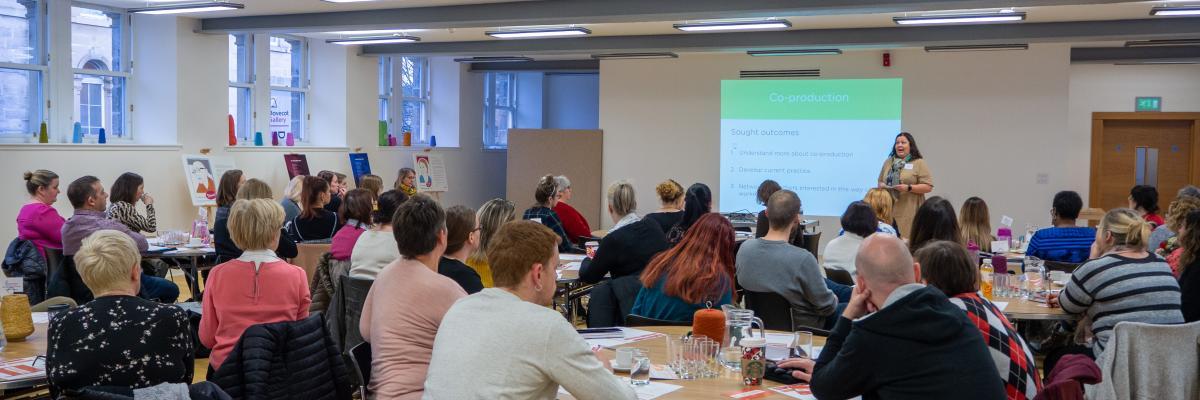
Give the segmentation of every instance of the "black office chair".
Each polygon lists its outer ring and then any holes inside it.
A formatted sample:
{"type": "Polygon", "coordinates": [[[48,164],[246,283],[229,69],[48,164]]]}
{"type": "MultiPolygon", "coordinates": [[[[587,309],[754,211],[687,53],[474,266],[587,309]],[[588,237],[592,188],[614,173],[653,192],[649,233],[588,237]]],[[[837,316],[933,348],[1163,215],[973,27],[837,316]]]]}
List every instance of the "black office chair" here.
{"type": "Polygon", "coordinates": [[[814,257],[818,257],[818,251],[820,240],[822,235],[821,232],[809,233],[805,232],[803,235],[803,245],[802,247],[809,251],[814,257]]]}
{"type": "Polygon", "coordinates": [[[340,276],[343,295],[342,302],[344,309],[344,324],[343,349],[351,349],[364,342],[362,334],[359,330],[359,323],[366,298],[374,280],[368,279],[355,278],[348,275],[340,276]]]}
{"type": "Polygon", "coordinates": [[[370,381],[372,357],[371,349],[369,343],[363,342],[350,349],[348,355],[351,361],[352,367],[357,376],[360,385],[359,388],[361,399],[368,399],[368,388],[370,381]]]}
{"type": "Polygon", "coordinates": [[[625,326],[630,327],[655,326],[692,326],[692,322],[686,321],[675,321],[663,320],[632,314],[630,314],[625,317],[625,326]]]}
{"type": "Polygon", "coordinates": [[[853,278],[849,272],[841,269],[834,268],[830,268],[826,267],[824,269],[828,278],[834,282],[837,283],[850,286],[853,286],[854,284],[853,278]]]}
{"type": "Polygon", "coordinates": [[[745,290],[744,297],[746,308],[754,311],[754,315],[762,319],[765,329],[772,330],[791,331],[793,326],[790,302],[780,294],[769,292],[757,292],[745,290]]]}

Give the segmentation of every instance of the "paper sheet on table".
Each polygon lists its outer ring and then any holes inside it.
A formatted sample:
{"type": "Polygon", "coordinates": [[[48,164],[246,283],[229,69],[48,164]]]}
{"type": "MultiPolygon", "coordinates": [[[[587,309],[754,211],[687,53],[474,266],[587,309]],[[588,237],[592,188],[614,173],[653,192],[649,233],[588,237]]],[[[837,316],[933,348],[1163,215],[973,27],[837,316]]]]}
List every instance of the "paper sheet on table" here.
{"type": "MultiPolygon", "coordinates": [[[[636,386],[633,387],[639,400],[649,400],[657,398],[675,391],[683,387],[682,386],[651,381],[648,385],[636,386]]],[[[571,395],[566,389],[561,386],[558,389],[559,399],[564,395],[571,395]]],[[[621,382],[627,385],[631,385],[629,377],[620,377],[621,382]]]]}
{"type": "Polygon", "coordinates": [[[586,258],[586,255],[578,254],[560,254],[560,260],[568,262],[577,261],[581,261],[586,258]]]}
{"type": "Polygon", "coordinates": [[[998,302],[992,302],[1000,311],[1004,311],[1006,308],[1008,304],[1008,302],[1000,302],[996,301],[998,302]]]}
{"type": "Polygon", "coordinates": [[[565,264],[561,270],[565,271],[570,270],[578,271],[581,267],[581,262],[570,262],[565,264]]]}
{"type": "Polygon", "coordinates": [[[666,365],[662,364],[652,364],[650,374],[650,378],[656,380],[675,380],[679,379],[678,375],[671,368],[666,365]]]}
{"type": "Polygon", "coordinates": [[[665,334],[630,328],[625,328],[621,328],[623,334],[623,338],[593,339],[586,340],[591,347],[599,347],[611,348],[643,340],[658,338],[662,338],[665,334]]]}
{"type": "Polygon", "coordinates": [[[148,247],[147,252],[157,252],[164,251],[172,249],[168,247],[159,246],[152,244],[151,243],[148,247]]]}
{"type": "Polygon", "coordinates": [[[0,361],[0,382],[9,381],[18,381],[43,377],[45,376],[45,357],[27,357],[23,358],[0,361]]]}
{"type": "Polygon", "coordinates": [[[49,322],[48,317],[48,312],[32,312],[32,322],[35,324],[46,324],[49,322]]]}
{"type": "Polygon", "coordinates": [[[811,391],[808,384],[795,384],[791,385],[786,385],[769,388],[775,392],[796,399],[815,400],[816,398],[811,391]]]}
{"type": "MultiPolygon", "coordinates": [[[[766,350],[766,359],[773,361],[778,361],[787,358],[789,355],[789,349],[786,345],[768,344],[766,350]]],[[[823,346],[814,346],[812,352],[811,358],[815,360],[815,359],[819,358],[823,346]]]]}

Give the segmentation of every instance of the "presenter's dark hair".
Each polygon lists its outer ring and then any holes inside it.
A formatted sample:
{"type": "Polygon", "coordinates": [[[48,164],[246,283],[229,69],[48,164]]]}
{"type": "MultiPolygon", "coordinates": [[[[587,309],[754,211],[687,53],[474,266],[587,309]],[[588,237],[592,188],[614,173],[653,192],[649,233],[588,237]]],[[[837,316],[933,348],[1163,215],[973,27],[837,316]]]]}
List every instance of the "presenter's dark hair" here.
{"type": "Polygon", "coordinates": [[[139,186],[143,186],[144,182],[143,177],[138,174],[131,172],[127,172],[120,175],[115,181],[110,190],[110,201],[115,202],[124,202],[132,204],[138,202],[137,191],[139,186]]]}
{"type": "MultiPolygon", "coordinates": [[[[923,158],[915,140],[912,134],[908,132],[901,132],[895,137],[898,138],[902,136],[908,140],[909,144],[909,154],[911,155],[911,159],[915,160],[923,158]]],[[[895,150],[895,144],[894,141],[890,151],[890,156],[895,157],[897,156],[895,150]]]]}
{"type": "Polygon", "coordinates": [[[939,196],[934,196],[927,200],[917,211],[911,226],[909,243],[911,252],[916,252],[926,243],[938,240],[943,240],[959,242],[961,238],[958,220],[953,205],[945,199],[939,196]]]}
{"type": "Polygon", "coordinates": [[[878,221],[872,207],[863,201],[853,201],[847,208],[841,218],[841,224],[843,229],[847,232],[863,237],[869,236],[877,231],[878,221]]]}
{"type": "Polygon", "coordinates": [[[1158,200],[1159,196],[1156,187],[1145,185],[1136,185],[1131,190],[1130,195],[1136,206],[1149,214],[1153,214],[1159,212],[1158,200]]]}
{"type": "Polygon", "coordinates": [[[1059,218],[1068,219],[1077,219],[1081,210],[1083,205],[1082,200],[1079,194],[1073,191],[1060,191],[1054,196],[1052,206],[1055,213],[1059,218]]]}
{"type": "Polygon", "coordinates": [[[761,205],[766,205],[772,195],[783,188],[775,180],[767,179],[761,183],[757,190],[757,200],[761,205]]]}

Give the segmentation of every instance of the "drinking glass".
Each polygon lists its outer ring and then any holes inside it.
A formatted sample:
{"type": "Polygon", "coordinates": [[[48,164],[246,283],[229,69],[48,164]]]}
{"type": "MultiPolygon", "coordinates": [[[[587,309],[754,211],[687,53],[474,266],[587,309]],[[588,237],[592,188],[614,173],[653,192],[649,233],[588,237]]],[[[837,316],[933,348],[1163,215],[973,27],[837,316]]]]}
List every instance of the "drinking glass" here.
{"type": "Polygon", "coordinates": [[[725,368],[734,371],[740,371],[741,363],[742,350],[741,346],[730,346],[721,350],[720,356],[725,368]]]}
{"type": "Polygon", "coordinates": [[[680,372],[679,367],[680,349],[681,347],[682,337],[675,335],[664,335],[667,342],[667,357],[666,366],[677,373],[680,372]]]}
{"type": "Polygon", "coordinates": [[[650,382],[650,376],[651,362],[647,354],[643,351],[639,350],[634,355],[630,369],[630,373],[631,385],[638,386],[648,385],[650,382]]]}
{"type": "Polygon", "coordinates": [[[1034,297],[1038,294],[1048,289],[1048,278],[1046,275],[1047,272],[1043,261],[1034,257],[1027,257],[1025,261],[1025,270],[1024,268],[1026,300],[1034,297]]]}
{"type": "Polygon", "coordinates": [[[718,360],[720,344],[712,340],[705,340],[702,344],[702,357],[704,365],[704,372],[703,376],[707,378],[714,378],[719,376],[718,360]]]}
{"type": "Polygon", "coordinates": [[[789,347],[789,358],[793,358],[812,359],[812,353],[813,333],[809,331],[798,331],[793,333],[793,337],[789,347]]]}
{"type": "Polygon", "coordinates": [[[684,380],[691,380],[697,378],[694,374],[694,366],[692,362],[694,355],[695,338],[689,337],[682,337],[679,342],[680,348],[678,361],[678,373],[680,378],[684,380]]]}

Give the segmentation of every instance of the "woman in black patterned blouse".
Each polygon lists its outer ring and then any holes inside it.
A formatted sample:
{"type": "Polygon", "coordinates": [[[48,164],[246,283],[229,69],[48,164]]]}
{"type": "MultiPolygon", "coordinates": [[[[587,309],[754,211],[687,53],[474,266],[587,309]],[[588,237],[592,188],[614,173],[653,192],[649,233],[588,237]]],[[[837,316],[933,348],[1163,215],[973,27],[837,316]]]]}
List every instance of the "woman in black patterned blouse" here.
{"type": "Polygon", "coordinates": [[[133,240],[123,233],[112,230],[100,230],[87,237],[74,257],[82,278],[96,298],[82,306],[56,315],[50,323],[46,365],[52,396],[57,397],[62,391],[93,386],[108,386],[140,388],[166,383],[191,383],[194,369],[193,340],[187,316],[183,310],[175,306],[160,304],[136,297],[140,283],[140,256],[133,240]]]}
{"type": "Polygon", "coordinates": [[[153,198],[144,192],[144,180],[140,175],[130,172],[125,172],[112,184],[110,197],[111,203],[106,213],[108,218],[122,223],[135,232],[146,233],[156,232],[156,217],[153,198]],[[139,199],[146,205],[146,216],[139,214],[136,208],[136,204],[139,199]]]}

